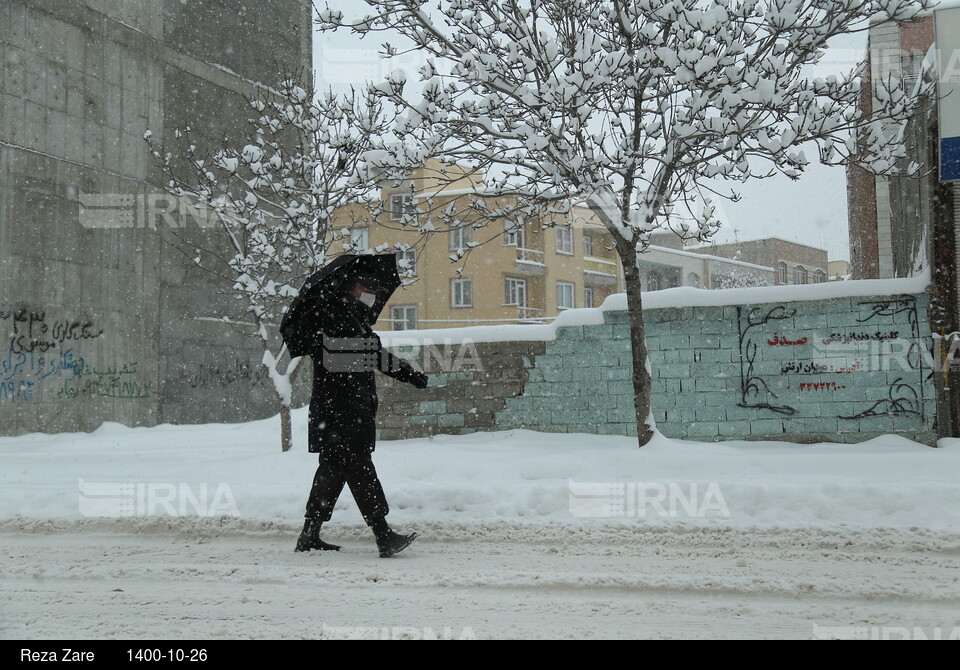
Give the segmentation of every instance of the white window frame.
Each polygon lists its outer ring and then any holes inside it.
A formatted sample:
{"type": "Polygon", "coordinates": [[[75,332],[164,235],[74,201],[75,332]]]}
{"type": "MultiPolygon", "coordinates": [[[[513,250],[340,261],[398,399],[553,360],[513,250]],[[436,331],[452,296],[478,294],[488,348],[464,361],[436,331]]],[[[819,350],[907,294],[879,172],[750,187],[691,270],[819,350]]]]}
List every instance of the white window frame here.
{"type": "Polygon", "coordinates": [[[407,213],[414,211],[414,202],[413,195],[409,194],[396,193],[390,196],[390,219],[393,221],[401,221],[407,213]]]}
{"type": "Polygon", "coordinates": [[[391,318],[392,330],[398,331],[413,330],[417,329],[417,305],[399,305],[391,307],[391,318]],[[413,317],[412,321],[413,325],[412,329],[407,327],[410,323],[410,316],[411,310],[413,317]]]}
{"type": "Polygon", "coordinates": [[[510,277],[505,278],[505,306],[527,307],[526,301],[527,299],[527,281],[524,279],[510,277]],[[514,299],[517,295],[516,287],[523,287],[523,301],[521,302],[514,299]]]}
{"type": "Polygon", "coordinates": [[[356,249],[362,252],[370,248],[369,235],[369,228],[358,228],[350,230],[350,244],[353,249],[356,249]],[[358,240],[362,241],[362,244],[358,245],[358,240]]]}
{"type": "Polygon", "coordinates": [[[584,308],[591,308],[595,307],[594,300],[594,289],[590,287],[585,287],[584,292],[584,308]]]}
{"type": "Polygon", "coordinates": [[[557,310],[575,309],[575,284],[570,282],[557,281],[557,310]],[[561,304],[561,296],[565,294],[569,299],[569,304],[561,304]]]}
{"type": "Polygon", "coordinates": [[[794,266],[794,284],[799,285],[805,285],[809,283],[809,272],[805,267],[801,265],[794,266]]]}
{"type": "Polygon", "coordinates": [[[450,229],[450,251],[465,251],[469,246],[472,241],[472,228],[469,223],[450,229]]]}
{"type": "Polygon", "coordinates": [[[525,231],[524,226],[509,221],[504,223],[504,234],[503,238],[504,242],[504,246],[515,246],[522,249],[525,245],[525,231]]]}
{"type": "Polygon", "coordinates": [[[922,72],[922,64],[926,54],[923,52],[916,52],[912,53],[906,52],[902,52],[900,56],[900,64],[903,81],[912,84],[916,82],[922,72]]]}
{"type": "Polygon", "coordinates": [[[826,274],[821,268],[816,268],[813,273],[813,283],[815,284],[822,283],[826,283],[826,274]]]}
{"type": "Polygon", "coordinates": [[[778,274],[779,282],[782,286],[788,284],[788,268],[786,262],[780,261],[778,264],[778,274]]]}
{"type": "Polygon", "coordinates": [[[472,278],[451,279],[451,306],[454,308],[468,308],[473,307],[472,296],[472,278]]]}
{"type": "Polygon", "coordinates": [[[573,246],[573,238],[574,238],[572,226],[556,226],[556,252],[560,254],[569,255],[574,255],[573,246]]]}
{"type": "Polygon", "coordinates": [[[593,239],[592,235],[588,234],[584,234],[583,241],[584,257],[593,257],[594,254],[593,239]]]}

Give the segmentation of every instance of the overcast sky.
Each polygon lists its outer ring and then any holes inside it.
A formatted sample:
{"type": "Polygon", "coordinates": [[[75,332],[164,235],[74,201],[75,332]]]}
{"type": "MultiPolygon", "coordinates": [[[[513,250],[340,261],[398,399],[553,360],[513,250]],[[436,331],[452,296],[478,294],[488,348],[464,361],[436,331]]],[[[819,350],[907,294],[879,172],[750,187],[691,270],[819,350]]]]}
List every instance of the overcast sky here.
{"type": "MultiPolygon", "coordinates": [[[[779,177],[736,185],[743,197],[740,202],[721,201],[717,203],[725,224],[716,238],[717,243],[775,237],[827,249],[831,260],[849,260],[849,249],[845,170],[816,164],[798,182],[779,177]]],[[[414,82],[420,62],[414,56],[403,56],[385,63],[378,56],[380,42],[369,38],[360,40],[346,32],[316,35],[314,64],[319,86],[340,87],[382,77],[397,68],[406,70],[414,82]]],[[[864,57],[866,34],[861,33],[837,42],[817,69],[817,74],[848,71],[864,57]]],[[[359,0],[331,0],[330,6],[341,10],[349,17],[363,15],[367,7],[359,0]]],[[[815,161],[816,150],[806,152],[815,161]]]]}

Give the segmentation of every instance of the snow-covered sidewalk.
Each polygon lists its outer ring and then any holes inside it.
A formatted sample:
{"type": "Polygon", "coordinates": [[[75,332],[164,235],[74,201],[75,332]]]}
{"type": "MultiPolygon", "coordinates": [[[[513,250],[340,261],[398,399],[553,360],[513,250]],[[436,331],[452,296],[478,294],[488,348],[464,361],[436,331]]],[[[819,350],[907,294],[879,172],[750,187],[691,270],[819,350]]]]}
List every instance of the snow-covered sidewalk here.
{"type": "Polygon", "coordinates": [[[91,434],[33,435],[0,439],[0,542],[1,634],[14,638],[468,637],[949,637],[960,633],[960,441],[946,439],[939,450],[890,437],[859,445],[802,445],[739,442],[708,444],[659,439],[641,450],[628,438],[512,432],[380,443],[375,460],[393,509],[390,519],[400,530],[418,530],[422,538],[399,557],[381,561],[347,491],[323,536],[344,546],[342,552],[297,554],[292,550],[316,460],[305,448],[306,414],[295,412],[295,451],[280,454],[276,420],[237,425],[175,426],[136,430],[110,424],[91,434]],[[97,511],[132,516],[96,519],[97,511]]]}

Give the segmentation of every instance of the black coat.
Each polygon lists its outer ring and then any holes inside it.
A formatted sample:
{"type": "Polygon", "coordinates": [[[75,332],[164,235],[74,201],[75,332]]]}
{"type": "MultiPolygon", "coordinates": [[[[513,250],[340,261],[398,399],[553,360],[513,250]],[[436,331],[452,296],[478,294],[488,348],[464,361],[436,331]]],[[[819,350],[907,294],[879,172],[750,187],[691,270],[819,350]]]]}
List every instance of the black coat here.
{"type": "Polygon", "coordinates": [[[314,368],[314,378],[309,421],[309,452],[334,455],[345,450],[360,453],[374,451],[376,436],[376,415],[378,404],[375,369],[401,381],[424,386],[427,378],[408,363],[384,350],[380,339],[367,324],[365,306],[349,296],[344,296],[342,309],[333,310],[324,318],[321,332],[317,333],[311,352],[314,368]]]}

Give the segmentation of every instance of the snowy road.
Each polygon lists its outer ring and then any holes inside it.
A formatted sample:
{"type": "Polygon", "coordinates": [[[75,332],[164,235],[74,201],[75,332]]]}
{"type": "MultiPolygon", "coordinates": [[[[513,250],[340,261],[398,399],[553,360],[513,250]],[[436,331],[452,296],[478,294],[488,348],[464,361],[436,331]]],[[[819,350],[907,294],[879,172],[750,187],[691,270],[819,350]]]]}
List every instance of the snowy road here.
{"type": "Polygon", "coordinates": [[[294,554],[294,528],[234,521],[228,528],[197,519],[139,524],[131,520],[42,522],[6,521],[0,524],[2,604],[0,623],[5,638],[307,638],[348,636],[482,638],[724,638],[809,638],[827,635],[956,637],[960,623],[960,538],[927,531],[889,530],[751,530],[747,529],[503,523],[496,525],[419,524],[422,536],[408,552],[389,560],[378,559],[365,528],[331,524],[324,538],[344,544],[342,553],[294,554]]]}

